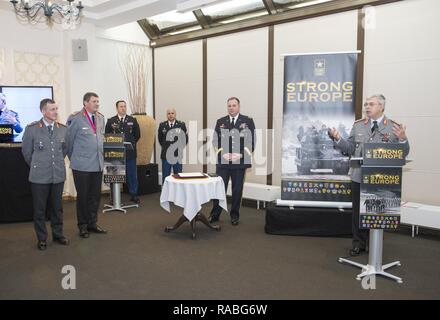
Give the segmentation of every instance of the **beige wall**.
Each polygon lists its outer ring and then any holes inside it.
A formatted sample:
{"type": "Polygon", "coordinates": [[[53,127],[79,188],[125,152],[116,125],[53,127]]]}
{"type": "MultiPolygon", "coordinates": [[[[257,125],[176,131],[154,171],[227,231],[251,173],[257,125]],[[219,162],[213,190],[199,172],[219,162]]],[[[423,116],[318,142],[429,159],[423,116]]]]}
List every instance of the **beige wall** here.
{"type": "MultiPolygon", "coordinates": [[[[189,141],[186,150],[186,156],[183,160],[184,164],[183,169],[186,172],[202,171],[203,167],[202,161],[197,161],[197,157],[202,145],[202,139],[198,139],[199,132],[203,127],[203,88],[202,41],[191,42],[155,49],[155,116],[157,128],[161,122],[166,120],[166,109],[173,106],[176,110],[176,118],[185,122],[188,129],[189,141]]],[[[159,169],[161,172],[160,150],[160,146],[156,139],[156,160],[159,164],[159,169]]],[[[202,157],[202,153],[198,156],[202,157]]]]}
{"type": "Polygon", "coordinates": [[[413,160],[404,170],[403,183],[403,200],[425,203],[435,205],[440,205],[438,194],[440,186],[440,171],[439,167],[440,151],[440,145],[437,141],[440,112],[438,105],[440,98],[440,91],[438,87],[438,79],[440,72],[440,23],[437,14],[440,10],[440,0],[410,0],[402,2],[377,7],[375,11],[375,25],[366,30],[364,90],[364,97],[376,93],[383,93],[387,99],[386,114],[395,121],[406,124],[411,148],[409,158],[413,160]]]}

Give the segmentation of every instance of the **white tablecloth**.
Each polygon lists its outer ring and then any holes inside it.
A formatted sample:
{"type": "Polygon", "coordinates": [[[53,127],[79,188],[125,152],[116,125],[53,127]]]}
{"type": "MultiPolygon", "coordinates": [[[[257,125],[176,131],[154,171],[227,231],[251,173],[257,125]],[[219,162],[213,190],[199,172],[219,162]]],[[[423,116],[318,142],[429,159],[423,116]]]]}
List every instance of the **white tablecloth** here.
{"type": "Polygon", "coordinates": [[[218,199],[221,207],[227,211],[227,204],[224,183],[221,177],[212,177],[200,179],[177,179],[169,175],[165,180],[162,189],[160,200],[160,204],[166,211],[170,212],[170,202],[174,202],[175,205],[184,208],[184,215],[190,222],[197,214],[201,208],[202,204],[209,202],[212,199],[218,199]]]}

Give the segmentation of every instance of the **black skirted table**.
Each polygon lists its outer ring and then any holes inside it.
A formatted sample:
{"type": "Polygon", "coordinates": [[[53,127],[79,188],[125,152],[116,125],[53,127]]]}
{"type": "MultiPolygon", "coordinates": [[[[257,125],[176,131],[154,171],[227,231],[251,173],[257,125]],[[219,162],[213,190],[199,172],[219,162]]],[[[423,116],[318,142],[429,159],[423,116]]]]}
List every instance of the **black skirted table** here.
{"type": "Polygon", "coordinates": [[[29,173],[29,168],[25,162],[21,152],[21,144],[0,144],[0,223],[10,222],[33,221],[33,207],[31,189],[28,179],[29,173]]]}
{"type": "Polygon", "coordinates": [[[288,207],[278,207],[271,203],[266,210],[266,215],[265,232],[269,234],[282,235],[307,236],[350,236],[352,233],[352,209],[346,209],[341,210],[332,208],[323,208],[295,207],[293,210],[288,207]]]}

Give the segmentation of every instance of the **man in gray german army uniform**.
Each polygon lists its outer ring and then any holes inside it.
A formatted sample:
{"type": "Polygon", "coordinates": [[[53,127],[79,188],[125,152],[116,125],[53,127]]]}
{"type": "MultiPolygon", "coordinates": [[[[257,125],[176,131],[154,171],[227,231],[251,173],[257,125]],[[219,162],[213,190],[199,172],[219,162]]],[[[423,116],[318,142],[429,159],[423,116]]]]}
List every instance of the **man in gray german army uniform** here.
{"type": "MultiPolygon", "coordinates": [[[[377,94],[367,98],[364,108],[366,114],[365,118],[358,120],[354,123],[349,137],[345,140],[335,128],[329,129],[329,134],[334,140],[334,145],[344,153],[356,157],[363,157],[363,144],[366,142],[383,142],[400,143],[404,144],[404,152],[407,157],[410,148],[406,133],[406,127],[389,119],[384,114],[386,98],[381,94],[377,94]]],[[[360,229],[359,224],[361,170],[360,165],[352,162],[350,170],[350,174],[352,181],[352,205],[353,210],[352,229],[353,233],[352,248],[349,255],[355,256],[366,251],[369,234],[369,230],[365,229],[360,229]]]]}
{"type": "Polygon", "coordinates": [[[85,238],[89,238],[89,232],[104,234],[108,232],[97,225],[97,213],[100,201],[102,178],[102,174],[104,162],[103,153],[103,145],[105,125],[105,120],[103,115],[98,112],[99,104],[99,98],[97,94],[92,92],[87,92],[83,98],[83,109],[69,116],[67,123],[68,127],[66,136],[67,154],[70,160],[70,164],[73,174],[77,197],[76,203],[77,207],[77,219],[80,237],[85,238]]]}
{"type": "Polygon", "coordinates": [[[33,198],[34,212],[34,225],[38,241],[37,247],[41,250],[45,250],[47,246],[46,211],[49,211],[52,231],[53,241],[63,245],[68,245],[69,241],[63,234],[63,220],[62,195],[66,173],[64,160],[66,153],[65,137],[67,128],[56,121],[58,114],[58,107],[54,100],[50,99],[43,99],[40,103],[40,109],[43,114],[43,118],[28,125],[25,130],[22,145],[22,153],[26,162],[30,167],[29,179],[31,186],[33,198]]]}

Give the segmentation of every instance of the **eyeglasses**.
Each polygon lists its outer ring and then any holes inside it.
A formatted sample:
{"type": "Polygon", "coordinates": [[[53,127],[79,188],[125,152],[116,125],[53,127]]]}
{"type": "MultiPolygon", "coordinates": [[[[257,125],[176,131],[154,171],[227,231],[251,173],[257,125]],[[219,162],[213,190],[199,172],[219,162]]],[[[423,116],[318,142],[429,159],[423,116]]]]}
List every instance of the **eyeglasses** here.
{"type": "Polygon", "coordinates": [[[365,107],[370,106],[371,107],[375,105],[378,105],[378,103],[370,102],[366,102],[362,105],[365,107]]]}

